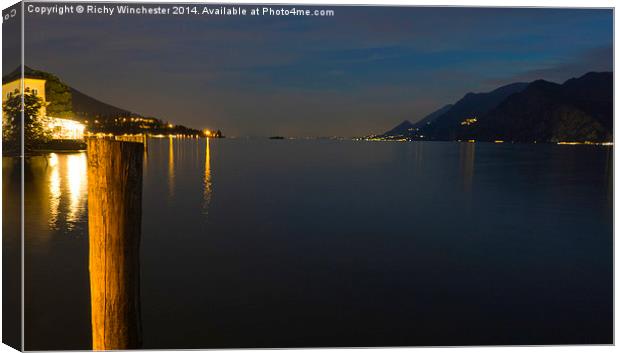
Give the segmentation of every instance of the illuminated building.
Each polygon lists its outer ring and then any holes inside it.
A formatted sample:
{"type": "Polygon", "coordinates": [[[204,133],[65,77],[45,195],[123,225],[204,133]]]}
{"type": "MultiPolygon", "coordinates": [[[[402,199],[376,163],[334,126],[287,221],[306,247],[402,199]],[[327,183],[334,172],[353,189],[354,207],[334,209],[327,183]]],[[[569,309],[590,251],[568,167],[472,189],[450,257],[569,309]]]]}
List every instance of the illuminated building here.
{"type": "Polygon", "coordinates": [[[472,125],[476,123],[477,122],[477,118],[473,117],[475,118],[470,118],[466,119],[460,123],[461,125],[466,126],[472,125]]]}
{"type": "MultiPolygon", "coordinates": [[[[46,99],[45,88],[46,80],[37,78],[23,78],[24,91],[33,93],[43,101],[43,104],[39,111],[39,117],[46,117],[48,121],[47,125],[51,131],[52,138],[62,140],[67,139],[78,140],[84,138],[84,124],[70,119],[66,119],[47,116],[46,108],[49,103],[46,99]]],[[[3,104],[11,94],[19,94],[21,89],[22,79],[17,79],[3,84],[2,90],[3,104]]]]}
{"type": "MultiPolygon", "coordinates": [[[[43,100],[44,103],[40,109],[39,116],[46,116],[46,106],[47,104],[45,92],[45,85],[46,81],[45,79],[29,78],[24,78],[23,82],[25,91],[30,91],[43,100]]],[[[13,81],[2,84],[2,91],[3,103],[7,100],[11,93],[12,94],[19,95],[21,88],[21,78],[13,81]]]]}
{"type": "Polygon", "coordinates": [[[78,122],[73,120],[68,119],[56,118],[50,118],[48,126],[51,130],[53,140],[54,139],[69,139],[76,140],[84,138],[84,124],[78,122]]]}

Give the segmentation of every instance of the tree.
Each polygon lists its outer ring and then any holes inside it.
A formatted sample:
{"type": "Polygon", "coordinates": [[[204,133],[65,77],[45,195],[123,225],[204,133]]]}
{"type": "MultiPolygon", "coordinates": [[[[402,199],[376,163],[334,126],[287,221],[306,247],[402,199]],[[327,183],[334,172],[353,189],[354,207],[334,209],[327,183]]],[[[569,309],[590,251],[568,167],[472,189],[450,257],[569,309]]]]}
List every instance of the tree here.
{"type": "MultiPolygon", "coordinates": [[[[51,132],[47,126],[47,118],[39,115],[41,107],[45,104],[42,99],[32,92],[27,88],[23,97],[23,107],[24,119],[23,123],[24,129],[24,151],[29,152],[46,142],[51,138],[51,132]]],[[[22,94],[9,93],[7,99],[3,104],[3,110],[4,114],[3,121],[3,150],[14,153],[19,151],[21,138],[22,118],[22,94]]]]}
{"type": "Polygon", "coordinates": [[[73,117],[72,104],[72,94],[68,86],[60,81],[56,76],[49,74],[46,78],[46,96],[49,103],[46,108],[48,115],[61,118],[69,118],[73,117]]]}

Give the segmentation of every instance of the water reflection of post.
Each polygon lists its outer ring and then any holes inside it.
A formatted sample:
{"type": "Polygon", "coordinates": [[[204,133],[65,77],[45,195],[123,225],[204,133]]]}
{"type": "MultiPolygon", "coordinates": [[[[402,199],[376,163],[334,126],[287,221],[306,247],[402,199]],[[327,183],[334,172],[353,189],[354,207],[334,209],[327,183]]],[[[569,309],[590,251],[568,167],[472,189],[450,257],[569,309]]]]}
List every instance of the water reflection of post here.
{"type": "Polygon", "coordinates": [[[81,153],[64,154],[59,157],[57,153],[52,153],[47,157],[46,166],[50,169],[49,174],[48,186],[49,190],[49,212],[48,223],[51,229],[59,229],[61,218],[60,206],[64,199],[68,201],[67,212],[63,213],[65,217],[63,220],[68,229],[72,229],[75,224],[78,223],[86,209],[85,205],[87,198],[86,163],[86,153],[81,153]]]}
{"type": "Polygon", "coordinates": [[[139,250],[141,227],[141,212],[143,147],[142,143],[116,141],[104,139],[89,139],[87,143],[88,153],[88,190],[89,262],[91,301],[92,342],[94,350],[114,350],[139,348],[141,344],[139,260],[139,250]]]}
{"type": "Polygon", "coordinates": [[[461,171],[463,183],[463,187],[465,192],[469,193],[471,190],[473,179],[474,172],[475,152],[475,143],[460,143],[460,159],[461,171]]]}
{"type": "Polygon", "coordinates": [[[69,211],[67,215],[67,225],[70,230],[76,222],[77,223],[81,217],[84,209],[84,204],[86,200],[87,182],[86,178],[85,178],[87,165],[86,162],[86,154],[82,153],[72,154],[66,156],[66,180],[69,192],[69,211]]]}
{"type": "Polygon", "coordinates": [[[206,137],[205,145],[206,143],[205,152],[205,167],[203,183],[204,188],[203,193],[203,213],[207,213],[208,208],[210,201],[212,189],[211,177],[210,154],[210,139],[206,137]]]}
{"type": "Polygon", "coordinates": [[[50,215],[48,221],[48,223],[51,229],[55,229],[58,225],[59,215],[59,211],[61,195],[61,189],[60,176],[58,168],[58,156],[56,153],[52,153],[49,155],[48,166],[51,168],[49,184],[50,202],[50,215]]]}

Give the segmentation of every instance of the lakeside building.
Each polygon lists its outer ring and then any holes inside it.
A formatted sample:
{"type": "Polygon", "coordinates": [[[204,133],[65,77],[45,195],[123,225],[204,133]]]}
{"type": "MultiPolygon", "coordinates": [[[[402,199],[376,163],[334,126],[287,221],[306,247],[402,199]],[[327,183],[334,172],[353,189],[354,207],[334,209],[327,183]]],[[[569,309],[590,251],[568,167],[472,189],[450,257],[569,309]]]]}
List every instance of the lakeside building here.
{"type": "MultiPolygon", "coordinates": [[[[84,138],[84,133],[85,125],[73,119],[59,118],[48,116],[46,108],[49,103],[46,98],[45,90],[46,80],[38,78],[23,78],[23,84],[24,90],[32,92],[41,99],[44,103],[40,109],[38,116],[46,119],[53,139],[58,140],[80,140],[84,138]]],[[[2,90],[3,104],[9,98],[11,94],[19,94],[22,86],[22,79],[18,79],[2,84],[2,90]]]]}
{"type": "Polygon", "coordinates": [[[84,132],[85,128],[84,124],[78,122],[70,119],[57,118],[53,117],[48,117],[49,121],[48,125],[51,130],[52,137],[53,139],[64,140],[68,139],[71,140],[80,140],[84,138],[84,132]]]}
{"type": "MultiPolygon", "coordinates": [[[[46,117],[46,107],[47,103],[45,92],[45,85],[46,81],[45,79],[31,78],[24,78],[23,80],[24,90],[33,92],[34,94],[42,99],[44,103],[40,109],[39,116],[46,117]]],[[[10,94],[19,94],[21,90],[22,79],[17,79],[6,83],[3,83],[2,88],[3,104],[9,98],[10,94]]]]}

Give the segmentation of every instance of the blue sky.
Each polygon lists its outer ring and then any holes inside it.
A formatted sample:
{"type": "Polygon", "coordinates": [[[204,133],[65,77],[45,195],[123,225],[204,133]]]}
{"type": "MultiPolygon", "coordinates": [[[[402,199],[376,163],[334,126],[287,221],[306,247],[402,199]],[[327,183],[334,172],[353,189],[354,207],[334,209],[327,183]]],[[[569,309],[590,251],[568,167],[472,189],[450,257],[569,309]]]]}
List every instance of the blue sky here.
{"type": "MultiPolygon", "coordinates": [[[[398,7],[333,7],[335,17],[141,17],[97,15],[81,16],[44,16],[30,15],[26,17],[26,65],[55,73],[72,86],[94,97],[122,108],[199,128],[221,128],[227,135],[354,136],[385,131],[405,119],[414,121],[469,92],[487,91],[512,82],[545,79],[558,82],[592,71],[612,71],[613,15],[612,10],[562,9],[434,8],[398,7]]],[[[4,72],[13,69],[5,62],[4,72]]]]}

